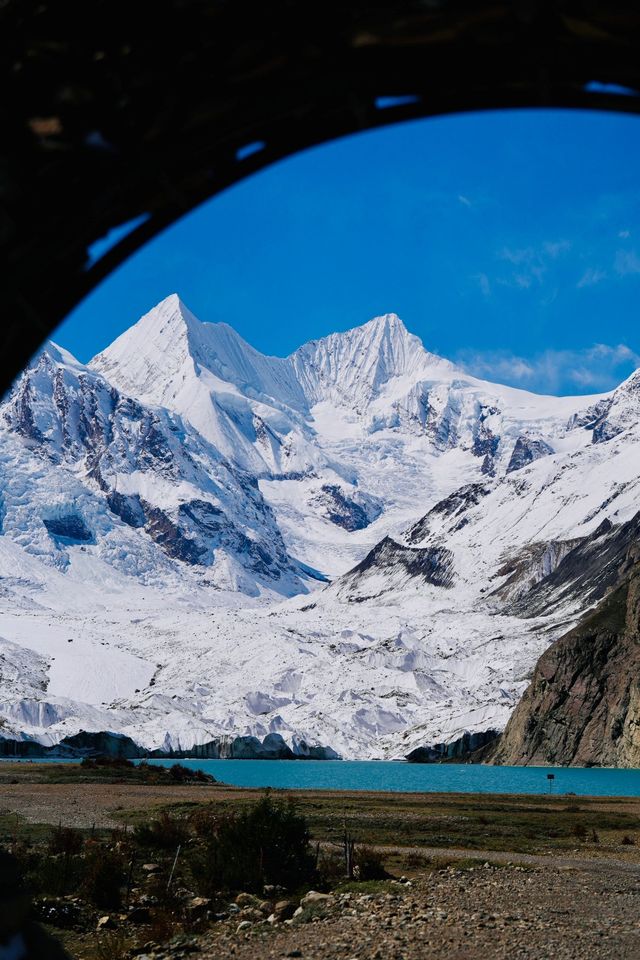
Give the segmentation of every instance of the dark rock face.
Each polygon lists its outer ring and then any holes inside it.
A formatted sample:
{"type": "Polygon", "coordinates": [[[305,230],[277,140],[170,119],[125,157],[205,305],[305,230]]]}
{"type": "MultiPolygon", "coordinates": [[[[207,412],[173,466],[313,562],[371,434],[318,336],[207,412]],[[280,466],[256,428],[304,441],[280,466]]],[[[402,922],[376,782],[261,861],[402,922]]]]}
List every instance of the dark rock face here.
{"type": "Polygon", "coordinates": [[[196,541],[186,536],[179,526],[162,510],[156,507],[147,507],[145,514],[147,520],[145,528],[150,537],[172,558],[191,564],[199,563],[204,552],[204,548],[199,545],[196,541]]]}
{"type": "Polygon", "coordinates": [[[594,444],[606,442],[614,438],[622,432],[623,427],[615,423],[611,423],[608,419],[605,418],[596,425],[593,431],[592,440],[594,444]]]}
{"type": "Polygon", "coordinates": [[[0,756],[5,757],[40,757],[47,756],[50,752],[51,748],[46,747],[36,741],[28,740],[16,740],[2,737],[0,740],[0,756]]]}
{"type": "Polygon", "coordinates": [[[431,518],[441,516],[449,517],[460,516],[460,522],[457,528],[467,522],[464,514],[478,504],[482,498],[490,493],[490,488],[478,483],[473,483],[464,486],[455,491],[447,497],[435,504],[427,514],[423,517],[408,531],[406,538],[409,543],[419,543],[430,533],[429,522],[431,518]]]}
{"type": "Polygon", "coordinates": [[[108,494],[106,499],[110,510],[128,525],[132,527],[137,528],[144,526],[145,520],[145,513],[139,495],[123,495],[112,489],[108,494]]]}
{"type": "Polygon", "coordinates": [[[628,553],[621,582],[601,602],[595,611],[578,626],[550,647],[538,661],[531,683],[511,718],[492,758],[492,762],[508,764],[556,764],[582,766],[640,767],[640,548],[634,546],[628,553]]]}
{"type": "MultiPolygon", "coordinates": [[[[197,563],[213,563],[215,550],[221,546],[225,546],[246,558],[248,566],[258,573],[278,579],[280,575],[280,571],[275,560],[264,547],[248,538],[224,512],[209,502],[196,499],[180,505],[178,512],[177,525],[181,532],[199,551],[197,563]]],[[[286,564],[284,553],[278,554],[278,544],[274,544],[274,553],[279,560],[286,564]]]]}
{"type": "Polygon", "coordinates": [[[587,430],[595,430],[604,421],[612,405],[612,398],[604,398],[578,414],[574,414],[567,424],[569,429],[581,428],[587,430]]]}
{"type": "MultiPolygon", "coordinates": [[[[629,550],[640,538],[640,512],[628,522],[614,527],[609,521],[603,522],[590,536],[564,544],[545,544],[547,551],[554,546],[559,560],[547,575],[541,577],[530,587],[521,592],[509,605],[511,611],[520,616],[537,616],[562,604],[578,600],[586,606],[602,599],[607,591],[617,584],[628,563],[629,550]]],[[[521,557],[512,563],[511,577],[497,592],[497,596],[504,596],[519,578],[525,578],[526,572],[519,560],[526,565],[526,557],[521,557]]],[[[499,575],[510,572],[510,568],[506,566],[499,571],[499,575]]]]}
{"type": "Polygon", "coordinates": [[[500,445],[500,437],[492,431],[486,422],[489,417],[500,412],[495,406],[482,406],[479,411],[471,451],[475,457],[483,457],[483,463],[481,469],[483,475],[491,476],[495,475],[495,461],[500,445]]]}
{"type": "Polygon", "coordinates": [[[350,532],[366,528],[375,519],[380,515],[380,509],[368,510],[364,506],[353,499],[348,497],[338,485],[325,484],[321,487],[322,495],[316,499],[325,507],[325,515],[328,520],[350,532]]]}
{"type": "Polygon", "coordinates": [[[398,566],[408,575],[421,578],[426,582],[438,587],[448,587],[452,585],[454,576],[453,569],[453,555],[448,549],[440,547],[414,548],[404,547],[387,536],[371,550],[364,560],[345,575],[347,577],[365,573],[373,569],[391,569],[398,566]]]}
{"type": "Polygon", "coordinates": [[[541,439],[536,439],[524,436],[517,438],[506,472],[509,473],[520,469],[537,460],[554,452],[551,446],[541,439]]]}
{"type": "Polygon", "coordinates": [[[408,762],[417,763],[435,763],[450,760],[465,760],[469,755],[494,742],[500,735],[497,730],[490,729],[485,731],[470,732],[466,731],[462,736],[447,744],[439,743],[414,749],[405,758],[408,762]]]}
{"type": "Polygon", "coordinates": [[[95,733],[82,731],[77,734],[65,738],[61,741],[61,745],[86,756],[98,755],[129,759],[138,757],[142,754],[140,748],[129,736],[108,732],[99,732],[95,733]]]}

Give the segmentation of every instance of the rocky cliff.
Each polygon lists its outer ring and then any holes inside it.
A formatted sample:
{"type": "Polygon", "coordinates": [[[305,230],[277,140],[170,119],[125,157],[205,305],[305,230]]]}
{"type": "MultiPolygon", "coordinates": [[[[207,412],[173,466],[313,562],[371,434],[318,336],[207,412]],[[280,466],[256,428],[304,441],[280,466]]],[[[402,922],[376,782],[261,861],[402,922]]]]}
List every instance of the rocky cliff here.
{"type": "Polygon", "coordinates": [[[511,718],[492,759],[495,764],[556,764],[578,766],[607,766],[636,767],[640,765],[640,545],[630,549],[620,582],[582,623],[551,646],[538,661],[532,681],[511,718]]]}

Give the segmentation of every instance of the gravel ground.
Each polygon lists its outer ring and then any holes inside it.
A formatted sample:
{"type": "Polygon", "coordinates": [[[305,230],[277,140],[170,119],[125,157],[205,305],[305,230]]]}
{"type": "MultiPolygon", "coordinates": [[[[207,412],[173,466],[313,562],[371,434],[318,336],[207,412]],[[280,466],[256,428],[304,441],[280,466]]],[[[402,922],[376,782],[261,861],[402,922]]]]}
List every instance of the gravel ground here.
{"type": "Polygon", "coordinates": [[[239,792],[233,788],[197,786],[180,786],[172,787],[131,784],[32,784],[26,783],[0,783],[0,812],[16,813],[33,823],[46,823],[55,825],[61,822],[66,826],[89,829],[92,825],[109,828],[121,825],[115,814],[120,812],[145,810],[152,813],[154,807],[161,807],[173,802],[206,802],[210,797],[239,792]]]}
{"type": "Polygon", "coordinates": [[[288,956],[310,960],[414,960],[430,958],[445,960],[547,960],[636,960],[640,955],[640,874],[603,870],[598,874],[576,870],[486,866],[471,870],[449,869],[414,879],[410,886],[394,885],[394,892],[369,895],[337,895],[317,905],[317,920],[274,925],[260,921],[238,931],[238,920],[227,921],[197,943],[202,960],[279,960],[288,956]]]}
{"type": "MultiPolygon", "coordinates": [[[[387,883],[385,891],[333,895],[316,901],[292,922],[270,922],[254,908],[240,908],[232,917],[215,922],[208,932],[159,949],[149,945],[135,952],[141,958],[201,957],[205,960],[280,960],[291,956],[308,960],[518,960],[639,960],[640,948],[640,847],[613,846],[610,842],[564,851],[562,856],[424,847],[413,848],[424,856],[482,858],[486,865],[469,869],[468,865],[421,873],[408,883],[387,883]]],[[[12,811],[35,823],[58,823],[86,827],[115,825],[117,813],[127,810],[147,810],[176,801],[201,801],[223,796],[230,800],[245,793],[234,787],[160,787],[126,784],[36,784],[0,783],[0,810],[12,811]]],[[[399,848],[386,846],[381,849],[390,854],[399,848]]]]}

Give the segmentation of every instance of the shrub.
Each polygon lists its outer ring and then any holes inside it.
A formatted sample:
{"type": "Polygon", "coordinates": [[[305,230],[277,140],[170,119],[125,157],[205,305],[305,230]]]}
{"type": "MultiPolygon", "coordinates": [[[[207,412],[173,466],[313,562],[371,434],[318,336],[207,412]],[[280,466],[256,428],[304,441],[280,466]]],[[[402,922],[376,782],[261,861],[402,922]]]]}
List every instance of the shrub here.
{"type": "Polygon", "coordinates": [[[621,840],[621,844],[624,845],[635,845],[636,842],[634,837],[628,835],[624,835],[621,840]]]}
{"type": "Polygon", "coordinates": [[[61,854],[68,856],[77,854],[81,851],[83,844],[83,838],[82,834],[79,830],[69,827],[58,826],[53,828],[48,840],[48,847],[50,855],[61,854]]]}
{"type": "Polygon", "coordinates": [[[123,857],[117,852],[97,844],[87,848],[84,865],[84,877],[82,885],[83,891],[86,897],[97,906],[107,908],[116,908],[121,905],[122,897],[122,888],[126,879],[126,865],[123,857]]]}
{"type": "Polygon", "coordinates": [[[199,769],[191,769],[183,765],[175,763],[169,769],[169,776],[173,781],[181,783],[215,783],[216,781],[214,777],[205,773],[199,769]]]}
{"type": "Polygon", "coordinates": [[[123,960],[130,955],[130,944],[128,938],[124,932],[120,930],[109,931],[96,938],[94,946],[95,954],[97,960],[123,960]]]}
{"type": "Polygon", "coordinates": [[[197,807],[189,817],[190,826],[197,837],[205,839],[210,839],[215,833],[218,821],[218,816],[212,807],[197,807]]]}
{"type": "Polygon", "coordinates": [[[179,845],[184,843],[188,837],[187,825],[183,821],[173,817],[166,812],[162,812],[159,817],[149,823],[136,826],[134,833],[135,840],[141,845],[154,847],[162,849],[173,850],[179,845]]]}
{"type": "Polygon", "coordinates": [[[221,889],[238,889],[258,891],[266,884],[295,887],[310,879],[315,874],[315,858],[309,842],[309,832],[305,818],[297,813],[293,801],[275,801],[268,794],[240,813],[228,813],[212,822],[212,833],[199,853],[192,860],[192,871],[203,893],[210,895],[221,889]]]}
{"type": "Polygon", "coordinates": [[[337,881],[345,879],[346,873],[346,866],[344,853],[334,849],[322,849],[318,852],[317,861],[317,870],[320,877],[324,883],[331,884],[337,881]]]}
{"type": "Polygon", "coordinates": [[[576,823],[573,828],[573,835],[577,838],[582,840],[586,840],[587,834],[587,830],[583,823],[576,823]]]}
{"type": "Polygon", "coordinates": [[[404,858],[404,863],[407,868],[411,869],[422,868],[426,868],[430,863],[428,856],[421,852],[412,850],[407,853],[404,858]]]}
{"type": "Polygon", "coordinates": [[[120,769],[127,768],[133,768],[134,764],[128,759],[121,757],[113,757],[106,755],[100,755],[93,757],[84,757],[81,762],[81,767],[92,769],[100,767],[120,769]]]}
{"type": "Polygon", "coordinates": [[[40,846],[18,852],[18,858],[27,887],[35,895],[54,895],[58,896],[73,892],[81,881],[83,874],[83,859],[78,855],[61,854],[52,855],[45,847],[40,846]]]}
{"type": "Polygon", "coordinates": [[[354,850],[354,862],[355,870],[358,880],[364,881],[385,879],[390,876],[385,868],[382,854],[373,848],[365,845],[359,845],[354,850]]]}

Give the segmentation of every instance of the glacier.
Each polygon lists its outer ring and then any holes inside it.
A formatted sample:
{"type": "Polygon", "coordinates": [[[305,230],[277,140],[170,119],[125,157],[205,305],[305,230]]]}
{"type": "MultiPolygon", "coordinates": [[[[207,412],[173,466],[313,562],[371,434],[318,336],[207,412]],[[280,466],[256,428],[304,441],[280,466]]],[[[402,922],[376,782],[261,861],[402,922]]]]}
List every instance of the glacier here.
{"type": "Polygon", "coordinates": [[[298,755],[321,743],[346,758],[402,757],[414,749],[505,726],[541,653],[597,600],[597,585],[579,578],[577,559],[594,550],[618,563],[615,547],[640,505],[640,372],[607,395],[549,398],[481,380],[428,351],[394,313],[302,346],[287,358],[263,356],[224,323],[201,323],[175,293],[160,303],[85,366],[56,344],[45,344],[0,406],[0,736],[53,744],[81,730],[123,732],[146,749],[187,750],[215,739],[278,734],[298,755]]]}

